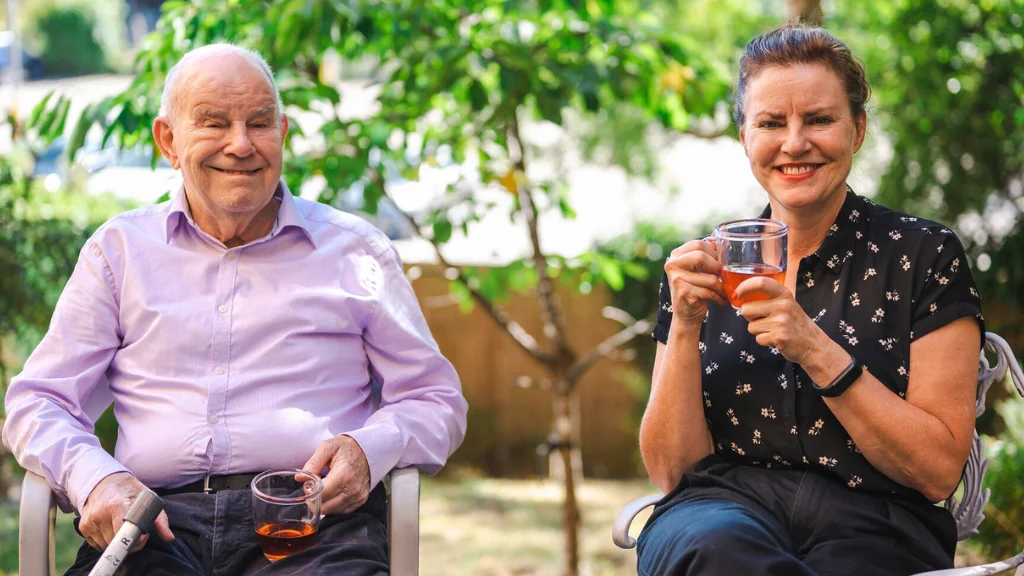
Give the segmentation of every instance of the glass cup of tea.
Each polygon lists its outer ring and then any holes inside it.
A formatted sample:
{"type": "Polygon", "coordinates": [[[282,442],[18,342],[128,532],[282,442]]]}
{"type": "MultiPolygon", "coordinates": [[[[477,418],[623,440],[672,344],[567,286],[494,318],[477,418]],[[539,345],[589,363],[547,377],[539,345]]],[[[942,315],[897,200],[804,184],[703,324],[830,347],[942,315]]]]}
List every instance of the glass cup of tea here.
{"type": "Polygon", "coordinates": [[[323,482],[318,475],[301,469],[275,469],[261,473],[253,479],[251,486],[253,517],[258,540],[266,558],[273,562],[314,546],[321,517],[320,511],[323,482]]]}
{"type": "Polygon", "coordinates": [[[729,221],[718,225],[709,239],[716,244],[719,261],[722,266],[720,275],[724,290],[732,307],[738,310],[744,303],[769,299],[765,293],[755,292],[740,298],[734,298],[735,289],[746,279],[761,276],[766,276],[784,284],[786,275],[787,261],[788,226],[780,221],[759,218],[729,221]]]}

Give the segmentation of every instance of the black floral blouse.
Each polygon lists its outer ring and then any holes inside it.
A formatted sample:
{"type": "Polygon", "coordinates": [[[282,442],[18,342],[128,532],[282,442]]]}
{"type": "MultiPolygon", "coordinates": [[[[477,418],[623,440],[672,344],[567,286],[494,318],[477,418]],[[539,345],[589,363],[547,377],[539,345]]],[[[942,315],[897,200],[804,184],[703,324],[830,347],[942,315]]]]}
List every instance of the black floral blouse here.
{"type": "MultiPolygon", "coordinates": [[[[893,392],[904,398],[908,385],[911,341],[963,316],[974,316],[985,333],[980,301],[961,243],[951,230],[937,223],[897,213],[850,192],[820,249],[800,261],[796,299],[808,316],[893,392]]],[[[851,488],[881,495],[920,496],[917,492],[893,481],[869,464],[818,393],[801,367],[786,360],[775,348],[761,347],[747,330],[747,321],[733,308],[710,303],[700,337],[705,416],[718,453],[729,459],[754,466],[816,469],[831,475],[851,488]]],[[[663,277],[654,339],[666,344],[672,317],[671,299],[667,278],[663,277]]],[[[761,214],[762,219],[770,216],[770,207],[761,214]]]]}

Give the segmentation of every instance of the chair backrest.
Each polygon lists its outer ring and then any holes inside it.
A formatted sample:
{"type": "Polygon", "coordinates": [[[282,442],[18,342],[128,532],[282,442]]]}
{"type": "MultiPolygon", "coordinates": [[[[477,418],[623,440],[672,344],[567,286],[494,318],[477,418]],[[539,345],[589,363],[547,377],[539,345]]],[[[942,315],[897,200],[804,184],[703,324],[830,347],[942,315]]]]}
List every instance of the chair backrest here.
{"type": "MultiPolygon", "coordinates": [[[[984,518],[983,511],[990,498],[990,489],[983,487],[983,479],[988,466],[988,460],[984,455],[984,446],[983,441],[975,429],[971,452],[961,481],[964,489],[960,500],[953,496],[946,500],[945,506],[953,515],[957,523],[958,540],[963,540],[978,533],[977,529],[984,518]]],[[[1008,344],[996,334],[990,332],[985,334],[985,348],[996,356],[996,365],[991,367],[983,349],[980,355],[980,361],[978,377],[978,392],[976,404],[976,417],[980,417],[985,411],[985,401],[987,393],[993,383],[1003,381],[1008,370],[1018,392],[1024,397],[1024,376],[1008,344]]]]}

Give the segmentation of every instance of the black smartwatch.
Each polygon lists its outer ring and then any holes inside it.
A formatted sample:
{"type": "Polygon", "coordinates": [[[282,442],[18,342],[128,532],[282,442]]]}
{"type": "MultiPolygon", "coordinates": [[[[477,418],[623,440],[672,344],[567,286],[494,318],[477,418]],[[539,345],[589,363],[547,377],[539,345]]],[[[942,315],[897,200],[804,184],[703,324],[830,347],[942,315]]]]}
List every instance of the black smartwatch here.
{"type": "Polygon", "coordinates": [[[822,396],[827,397],[838,397],[848,389],[863,373],[863,367],[854,357],[849,365],[830,383],[826,386],[822,387],[813,382],[812,383],[815,389],[819,391],[822,396]]]}

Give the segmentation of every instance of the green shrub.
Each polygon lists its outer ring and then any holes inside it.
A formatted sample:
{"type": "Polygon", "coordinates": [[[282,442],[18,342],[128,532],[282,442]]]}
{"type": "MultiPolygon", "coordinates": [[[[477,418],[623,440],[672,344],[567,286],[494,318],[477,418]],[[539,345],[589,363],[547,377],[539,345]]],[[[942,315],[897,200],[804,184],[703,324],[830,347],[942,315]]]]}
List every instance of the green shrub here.
{"type": "Polygon", "coordinates": [[[76,6],[57,6],[39,13],[34,25],[40,46],[40,57],[49,75],[76,75],[105,72],[109,69],[104,51],[94,34],[96,23],[93,14],[82,7],[76,6]]]}
{"type": "Polygon", "coordinates": [[[1006,431],[1001,437],[987,441],[987,453],[990,463],[985,478],[985,486],[992,491],[990,501],[985,510],[986,518],[979,527],[979,534],[971,540],[977,540],[983,552],[992,559],[1004,559],[1019,553],[1024,545],[1024,484],[1021,480],[1024,476],[1024,402],[1014,390],[1012,399],[1001,402],[995,408],[1006,424],[1006,431]]]}

